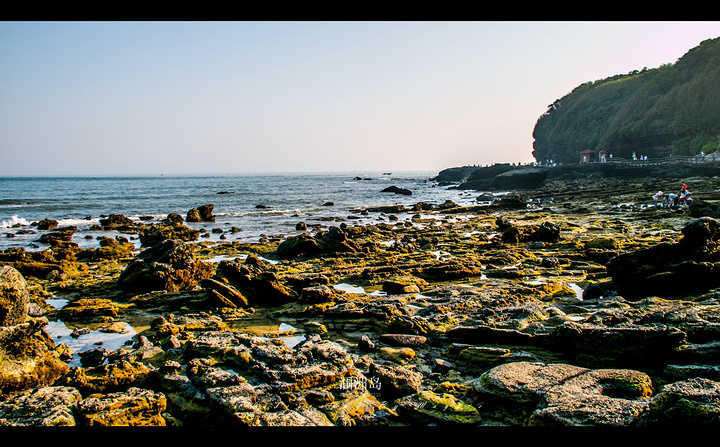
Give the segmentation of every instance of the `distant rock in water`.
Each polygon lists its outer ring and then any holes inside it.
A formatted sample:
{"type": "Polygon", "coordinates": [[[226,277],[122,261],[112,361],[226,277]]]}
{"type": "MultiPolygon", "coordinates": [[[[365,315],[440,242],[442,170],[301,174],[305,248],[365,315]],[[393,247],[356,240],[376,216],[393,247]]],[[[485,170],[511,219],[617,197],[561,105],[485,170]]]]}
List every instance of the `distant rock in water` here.
{"type": "Polygon", "coordinates": [[[411,195],[412,193],[409,189],[400,188],[396,186],[391,186],[389,187],[384,189],[380,192],[386,192],[405,195],[411,195]]]}
{"type": "Polygon", "coordinates": [[[549,170],[545,168],[529,167],[517,167],[507,164],[498,164],[491,166],[478,168],[470,174],[467,180],[458,186],[458,189],[467,190],[518,190],[535,189],[541,187],[544,183],[549,174],[549,170]]]}
{"type": "Polygon", "coordinates": [[[58,226],[58,221],[56,220],[52,220],[47,218],[38,222],[37,223],[37,228],[40,230],[53,230],[57,228],[58,226]]]}
{"type": "Polygon", "coordinates": [[[188,211],[186,218],[186,222],[215,222],[215,217],[212,212],[215,206],[211,204],[207,204],[198,208],[194,208],[188,211]]]}

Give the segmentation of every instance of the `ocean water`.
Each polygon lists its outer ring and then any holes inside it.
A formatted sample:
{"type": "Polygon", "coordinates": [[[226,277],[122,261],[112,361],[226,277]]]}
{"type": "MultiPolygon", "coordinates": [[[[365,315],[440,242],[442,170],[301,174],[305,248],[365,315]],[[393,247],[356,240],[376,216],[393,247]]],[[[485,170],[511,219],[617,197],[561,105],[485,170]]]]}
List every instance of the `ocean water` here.
{"type": "MultiPolygon", "coordinates": [[[[185,217],[188,210],[207,204],[214,205],[215,223],[185,223],[192,228],[205,228],[209,237],[200,240],[219,240],[223,234],[226,241],[257,242],[262,236],[277,237],[298,234],[294,227],[300,220],[309,225],[340,225],[343,221],[350,225],[374,223],[387,218],[376,212],[364,217],[357,211],[369,207],[398,204],[407,206],[420,202],[440,204],[449,199],[461,205],[475,204],[478,193],[449,189],[431,181],[437,171],[388,173],[376,172],[341,172],[337,173],[218,175],[97,177],[0,177],[0,251],[12,247],[22,247],[29,251],[49,248],[38,241],[42,232],[29,224],[46,218],[57,220],[60,227],[73,225],[78,228],[73,238],[82,248],[98,247],[97,236],[104,235],[114,237],[120,233],[90,230],[104,215],[121,214],[134,220],[151,217],[148,223],[160,221],[173,211],[185,217]],[[412,191],[410,196],[380,192],[392,185],[412,191]],[[229,232],[232,227],[241,228],[236,232],[229,232]]],[[[400,220],[410,219],[411,213],[399,213],[400,220]]],[[[138,239],[124,234],[139,247],[138,239]]]]}

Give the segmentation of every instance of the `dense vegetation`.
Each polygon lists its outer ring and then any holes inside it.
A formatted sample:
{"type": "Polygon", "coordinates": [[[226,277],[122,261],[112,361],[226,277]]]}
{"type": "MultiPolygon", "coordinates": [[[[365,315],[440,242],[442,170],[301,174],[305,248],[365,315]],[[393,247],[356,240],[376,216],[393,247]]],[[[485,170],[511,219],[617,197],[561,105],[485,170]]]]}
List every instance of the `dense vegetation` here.
{"type": "Polygon", "coordinates": [[[651,157],[664,157],[671,154],[690,155],[713,152],[718,149],[720,138],[720,37],[704,41],[697,47],[690,50],[674,64],[667,64],[655,69],[643,69],[580,85],[567,95],[548,106],[548,110],[538,119],[533,134],[535,140],[533,155],[538,162],[553,160],[565,163],[579,161],[579,151],[593,149],[596,155],[603,149],[617,157],[630,158],[633,152],[651,157]]]}

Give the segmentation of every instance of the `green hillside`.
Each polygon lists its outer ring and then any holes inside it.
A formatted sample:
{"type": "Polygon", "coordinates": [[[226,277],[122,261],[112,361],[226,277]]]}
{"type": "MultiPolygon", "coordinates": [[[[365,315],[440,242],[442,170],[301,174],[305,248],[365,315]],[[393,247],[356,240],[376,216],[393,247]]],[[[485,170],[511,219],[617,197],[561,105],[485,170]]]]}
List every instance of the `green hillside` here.
{"type": "Polygon", "coordinates": [[[538,162],[553,160],[564,163],[576,163],[579,159],[579,151],[592,148],[597,155],[602,149],[616,157],[631,158],[633,152],[650,157],[665,157],[671,154],[682,155],[696,155],[702,151],[709,153],[717,150],[720,139],[720,37],[704,41],[689,51],[674,64],[667,64],[657,68],[639,70],[580,85],[567,95],[553,102],[538,120],[534,129],[533,155],[538,162]]]}

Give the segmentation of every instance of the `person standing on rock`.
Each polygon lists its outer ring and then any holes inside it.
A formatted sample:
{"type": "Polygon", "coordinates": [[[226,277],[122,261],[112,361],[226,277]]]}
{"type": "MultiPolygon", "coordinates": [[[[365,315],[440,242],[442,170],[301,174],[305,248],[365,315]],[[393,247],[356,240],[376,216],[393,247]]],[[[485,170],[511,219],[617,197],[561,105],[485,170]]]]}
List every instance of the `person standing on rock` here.
{"type": "Polygon", "coordinates": [[[687,188],[686,184],[682,184],[682,189],[679,196],[678,204],[681,205],[689,205],[694,200],[689,197],[691,194],[687,189],[687,188]]]}
{"type": "MultiPolygon", "coordinates": [[[[663,194],[663,192],[662,191],[658,191],[655,195],[652,196],[654,200],[655,207],[659,206],[658,205],[658,201],[661,200],[662,200],[663,194]]],[[[662,206],[662,201],[661,204],[662,206]]]]}

